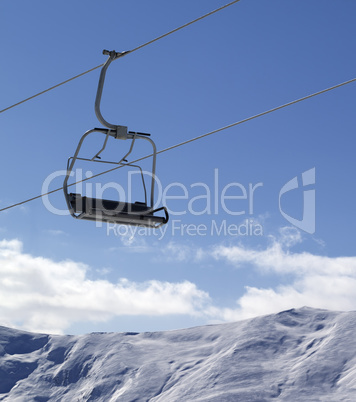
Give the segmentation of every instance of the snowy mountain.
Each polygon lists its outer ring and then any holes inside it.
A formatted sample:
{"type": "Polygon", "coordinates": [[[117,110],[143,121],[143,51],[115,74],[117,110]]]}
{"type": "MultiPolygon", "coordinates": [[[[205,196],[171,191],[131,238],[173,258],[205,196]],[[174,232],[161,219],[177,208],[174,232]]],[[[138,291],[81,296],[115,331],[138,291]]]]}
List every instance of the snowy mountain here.
{"type": "Polygon", "coordinates": [[[36,334],[0,327],[0,400],[7,401],[170,401],[267,401],[271,400],[296,401],[356,401],[356,312],[343,313],[303,308],[234,323],[206,326],[166,332],[142,333],[96,333],[80,336],[57,336],[36,334]]]}

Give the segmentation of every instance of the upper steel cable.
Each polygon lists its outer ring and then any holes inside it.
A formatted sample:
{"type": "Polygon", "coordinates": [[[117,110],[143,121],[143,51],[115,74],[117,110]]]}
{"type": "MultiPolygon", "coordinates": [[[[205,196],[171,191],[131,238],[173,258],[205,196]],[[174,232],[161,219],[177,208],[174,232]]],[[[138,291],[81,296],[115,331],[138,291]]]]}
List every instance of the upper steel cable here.
{"type": "MultiPolygon", "coordinates": [[[[169,147],[159,151],[157,151],[157,155],[163,153],[179,147],[225,130],[238,125],[255,119],[292,105],[322,94],[354,82],[356,81],[356,78],[354,78],[349,80],[325,89],[303,97],[298,99],[260,113],[249,117],[239,121],[214,130],[204,134],[185,141],[169,147]]],[[[63,190],[63,186],[54,190],[39,195],[15,204],[8,206],[4,208],[0,209],[0,212],[10,209],[14,207],[22,205],[29,202],[54,193],[63,190]]],[[[121,165],[116,167],[97,174],[86,179],[73,183],[67,186],[73,186],[77,184],[102,175],[113,171],[122,167],[121,165]]],[[[130,162],[130,164],[135,163],[153,156],[150,154],[130,162]]]]}
{"type": "MultiPolygon", "coordinates": [[[[140,45],[133,49],[122,54],[121,57],[139,50],[155,42],[164,38],[197,22],[222,10],[240,1],[241,0],[235,0],[210,12],[170,31],[151,40],[145,43],[140,45]]],[[[103,63],[99,65],[81,73],[60,83],[38,93],[34,95],[1,110],[0,109],[0,114],[15,107],[46,93],[67,83],[85,75],[101,67],[105,64],[103,63]]]]}

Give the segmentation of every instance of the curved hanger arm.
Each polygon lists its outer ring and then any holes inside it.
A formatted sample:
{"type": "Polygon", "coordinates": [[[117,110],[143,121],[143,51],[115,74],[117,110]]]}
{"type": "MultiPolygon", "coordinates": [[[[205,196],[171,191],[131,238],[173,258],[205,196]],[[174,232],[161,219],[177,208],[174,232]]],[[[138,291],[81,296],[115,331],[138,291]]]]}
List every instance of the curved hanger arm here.
{"type": "Polygon", "coordinates": [[[100,106],[102,94],[106,73],[107,70],[112,61],[128,53],[129,52],[123,52],[121,53],[119,52],[103,50],[103,54],[109,56],[107,60],[104,64],[101,70],[97,91],[95,102],[95,113],[100,123],[112,130],[116,130],[117,134],[116,138],[120,138],[125,139],[127,138],[127,127],[119,125],[114,125],[106,121],[103,117],[100,110],[100,106]]]}

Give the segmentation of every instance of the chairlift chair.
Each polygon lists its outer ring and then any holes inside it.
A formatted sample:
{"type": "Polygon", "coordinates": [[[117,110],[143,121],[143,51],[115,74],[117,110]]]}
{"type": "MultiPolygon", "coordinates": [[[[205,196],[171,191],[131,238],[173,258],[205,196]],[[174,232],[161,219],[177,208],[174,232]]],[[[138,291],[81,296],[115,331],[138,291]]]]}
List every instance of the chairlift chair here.
{"type": "Polygon", "coordinates": [[[65,197],[70,214],[77,219],[105,222],[126,225],[143,226],[153,228],[157,228],[167,223],[169,218],[168,212],[165,206],[154,209],[154,197],[156,158],[157,151],[154,141],[150,138],[150,134],[128,131],[127,126],[114,125],[107,122],[103,117],[100,110],[100,105],[106,72],[111,62],[126,53],[104,50],[102,53],[109,56],[101,70],[95,102],[95,112],[98,119],[106,128],[94,128],[84,133],[80,140],[74,155],[68,159],[66,176],[64,180],[63,188],[65,197]],[[140,169],[145,197],[144,202],[137,202],[131,203],[118,200],[108,200],[88,197],[80,194],[68,192],[68,181],[77,160],[82,160],[91,162],[108,163],[115,164],[118,168],[126,166],[134,167],[140,169]],[[148,205],[147,200],[147,193],[142,170],[140,166],[127,162],[127,158],[131,154],[136,140],[139,139],[149,141],[153,148],[150,196],[150,201],[148,205]],[[106,161],[101,160],[100,155],[106,147],[109,137],[124,140],[131,139],[131,145],[128,151],[118,162],[106,161]],[[85,139],[94,132],[105,135],[103,146],[91,159],[78,157],[79,152],[85,139]],[[158,211],[163,211],[164,216],[156,215],[158,211]]]}

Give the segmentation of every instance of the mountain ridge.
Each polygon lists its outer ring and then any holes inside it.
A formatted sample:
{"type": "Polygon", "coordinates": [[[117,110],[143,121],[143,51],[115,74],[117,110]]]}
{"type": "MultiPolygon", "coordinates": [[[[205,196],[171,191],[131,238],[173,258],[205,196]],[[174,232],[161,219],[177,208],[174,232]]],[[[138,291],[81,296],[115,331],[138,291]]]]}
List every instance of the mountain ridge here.
{"type": "Polygon", "coordinates": [[[272,400],[315,401],[356,400],[356,312],[336,312],[305,307],[232,323],[218,324],[164,332],[122,333],[95,333],[84,335],[58,335],[36,334],[0,326],[0,400],[7,401],[156,401],[267,401],[272,400]]]}

